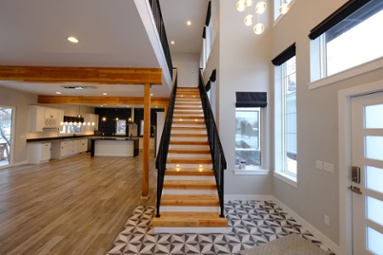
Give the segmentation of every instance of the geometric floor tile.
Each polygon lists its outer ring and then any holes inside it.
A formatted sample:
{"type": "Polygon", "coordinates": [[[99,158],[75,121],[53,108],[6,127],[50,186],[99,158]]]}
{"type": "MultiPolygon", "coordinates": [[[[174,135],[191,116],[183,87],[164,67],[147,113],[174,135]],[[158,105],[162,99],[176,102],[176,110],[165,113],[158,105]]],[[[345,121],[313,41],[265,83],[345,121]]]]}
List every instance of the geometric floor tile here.
{"type": "Polygon", "coordinates": [[[292,233],[296,233],[324,250],[329,251],[323,244],[274,203],[270,201],[241,201],[236,200],[225,202],[225,214],[229,223],[229,230],[227,233],[195,234],[191,233],[179,234],[162,233],[154,234],[151,224],[151,221],[155,213],[155,208],[152,206],[140,206],[135,209],[132,216],[128,220],[123,231],[115,239],[114,246],[108,253],[108,255],[121,255],[168,254],[192,255],[219,254],[239,254],[239,251],[263,244],[274,240],[292,233]]]}

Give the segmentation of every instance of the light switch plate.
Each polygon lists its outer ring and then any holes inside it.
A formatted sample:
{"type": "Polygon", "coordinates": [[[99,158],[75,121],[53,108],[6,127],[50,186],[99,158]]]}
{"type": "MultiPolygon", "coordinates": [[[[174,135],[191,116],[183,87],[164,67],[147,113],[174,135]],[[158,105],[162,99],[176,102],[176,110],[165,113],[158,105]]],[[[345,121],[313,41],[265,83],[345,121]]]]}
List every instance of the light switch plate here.
{"type": "Polygon", "coordinates": [[[317,160],[316,161],[316,168],[320,170],[324,169],[323,168],[323,161],[317,160]]]}
{"type": "Polygon", "coordinates": [[[323,170],[333,173],[334,171],[334,164],[326,162],[323,162],[323,170]]]}

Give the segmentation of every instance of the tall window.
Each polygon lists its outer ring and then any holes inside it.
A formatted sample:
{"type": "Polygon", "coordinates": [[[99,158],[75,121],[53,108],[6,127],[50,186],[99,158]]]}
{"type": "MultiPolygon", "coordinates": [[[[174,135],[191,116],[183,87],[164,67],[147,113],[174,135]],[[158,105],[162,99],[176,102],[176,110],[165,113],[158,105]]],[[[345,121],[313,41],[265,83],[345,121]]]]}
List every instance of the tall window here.
{"type": "Polygon", "coordinates": [[[275,66],[275,119],[275,168],[276,176],[296,183],[297,179],[297,130],[296,91],[296,67],[295,44],[293,44],[274,59],[272,61],[275,66]]]}
{"type": "Polygon", "coordinates": [[[237,170],[255,170],[261,167],[260,126],[260,107],[256,108],[236,108],[236,126],[235,145],[236,167],[237,170]]]}
{"type": "Polygon", "coordinates": [[[295,0],[274,0],[274,20],[276,20],[281,16],[280,9],[281,5],[285,4],[286,6],[287,4],[290,9],[295,2],[295,0]]]}
{"type": "Polygon", "coordinates": [[[283,130],[282,143],[283,146],[282,151],[283,166],[282,171],[289,175],[296,176],[297,172],[297,147],[296,108],[296,58],[294,57],[282,64],[282,82],[281,86],[282,92],[282,126],[283,130]]]}
{"type": "Polygon", "coordinates": [[[264,114],[265,108],[267,105],[267,92],[236,92],[236,120],[235,124],[236,128],[235,137],[235,172],[239,174],[265,174],[267,171],[265,161],[265,146],[266,142],[264,142],[264,123],[262,115],[264,114]]]}
{"type": "Polygon", "coordinates": [[[348,2],[328,18],[312,30],[309,36],[313,40],[311,44],[312,50],[311,59],[312,75],[311,80],[314,81],[338,73],[379,58],[383,57],[383,30],[380,28],[383,23],[383,1],[379,0],[363,1],[357,1],[353,0],[348,2]],[[354,2],[360,2],[356,5],[354,2]]]}

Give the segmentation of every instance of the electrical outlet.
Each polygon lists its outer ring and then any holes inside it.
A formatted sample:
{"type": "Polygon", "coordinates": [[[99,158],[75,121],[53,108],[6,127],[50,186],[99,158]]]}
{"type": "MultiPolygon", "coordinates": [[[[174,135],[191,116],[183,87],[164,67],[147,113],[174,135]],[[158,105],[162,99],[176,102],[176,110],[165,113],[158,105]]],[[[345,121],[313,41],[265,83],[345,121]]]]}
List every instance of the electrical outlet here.
{"type": "Polygon", "coordinates": [[[327,162],[323,162],[323,170],[333,173],[334,171],[334,164],[329,163],[327,162]]]}
{"type": "Polygon", "coordinates": [[[324,215],[324,221],[327,226],[330,226],[330,219],[328,215],[324,215]]]}
{"type": "Polygon", "coordinates": [[[316,168],[320,170],[324,169],[323,168],[323,161],[317,160],[316,161],[316,168]]]}

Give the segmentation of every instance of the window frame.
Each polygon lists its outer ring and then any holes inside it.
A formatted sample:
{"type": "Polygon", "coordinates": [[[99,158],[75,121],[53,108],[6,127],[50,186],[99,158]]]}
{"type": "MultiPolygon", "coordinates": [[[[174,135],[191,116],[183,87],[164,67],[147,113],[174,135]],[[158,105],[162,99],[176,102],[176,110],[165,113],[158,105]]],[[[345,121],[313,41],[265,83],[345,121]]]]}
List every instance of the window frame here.
{"type": "MultiPolygon", "coordinates": [[[[285,15],[280,14],[279,9],[281,5],[281,0],[274,0],[274,14],[273,12],[274,20],[274,27],[285,15]]],[[[289,11],[292,8],[295,3],[296,0],[291,0],[288,5],[289,7],[289,11]]]]}
{"type": "MultiPolygon", "coordinates": [[[[279,179],[297,188],[298,178],[298,165],[297,168],[297,172],[295,175],[290,172],[287,172],[287,163],[286,128],[286,109],[287,95],[285,92],[286,85],[285,81],[289,78],[288,77],[286,70],[287,69],[286,64],[291,58],[295,58],[295,77],[296,75],[296,55],[294,55],[275,67],[275,92],[274,96],[275,98],[274,102],[275,112],[274,119],[275,117],[274,138],[275,136],[274,145],[274,159],[275,163],[274,176],[279,179]]],[[[296,94],[297,87],[296,86],[295,95],[295,104],[297,103],[297,99],[296,94]]],[[[297,115],[294,121],[297,122],[297,115]]],[[[297,134],[296,136],[296,144],[297,142],[297,134]]],[[[296,150],[296,155],[298,153],[296,150]]]]}
{"type": "MultiPolygon", "coordinates": [[[[260,158],[261,162],[260,166],[258,166],[252,169],[247,169],[243,170],[241,169],[237,169],[236,164],[234,164],[234,174],[237,175],[268,175],[269,171],[267,167],[267,138],[265,130],[266,130],[267,117],[265,116],[266,114],[266,109],[263,107],[257,107],[243,108],[237,107],[236,106],[235,111],[236,113],[238,108],[239,110],[252,109],[259,109],[259,132],[258,130],[259,138],[259,149],[261,153],[261,157],[260,158]]],[[[235,139],[234,137],[234,141],[235,143],[235,139]]],[[[236,131],[235,134],[236,136],[236,131]]]]}
{"type": "Polygon", "coordinates": [[[369,3],[365,1],[355,1],[350,0],[318,25],[311,30],[309,37],[311,39],[310,46],[310,76],[309,89],[313,89],[327,85],[371,71],[375,70],[383,66],[383,56],[378,57],[369,61],[363,62],[356,65],[329,75],[327,72],[327,54],[326,47],[327,49],[326,33],[330,31],[330,35],[334,33],[330,30],[335,28],[335,31],[352,29],[377,13],[383,11],[383,8],[376,12],[370,11],[376,7],[382,8],[382,3],[377,1],[375,2],[371,1],[372,6],[368,6],[369,3]],[[347,18],[352,17],[353,14],[364,19],[357,23],[341,23],[347,18]],[[362,10],[361,13],[357,11],[362,10]]]}

